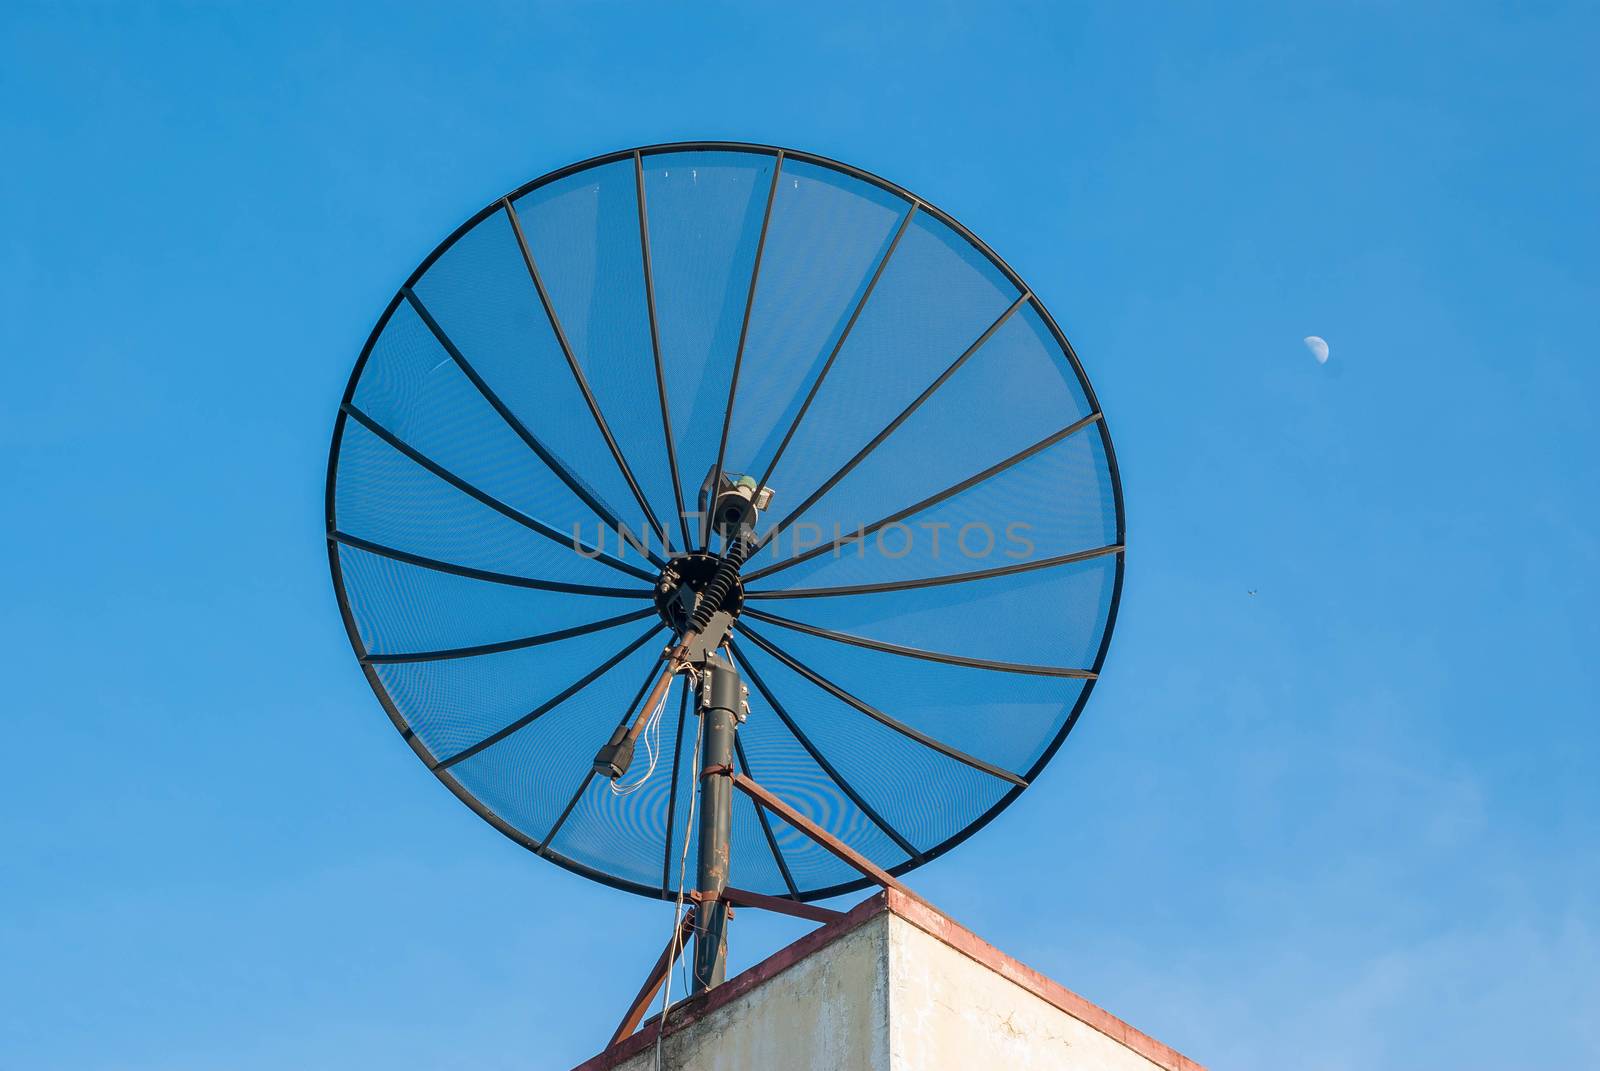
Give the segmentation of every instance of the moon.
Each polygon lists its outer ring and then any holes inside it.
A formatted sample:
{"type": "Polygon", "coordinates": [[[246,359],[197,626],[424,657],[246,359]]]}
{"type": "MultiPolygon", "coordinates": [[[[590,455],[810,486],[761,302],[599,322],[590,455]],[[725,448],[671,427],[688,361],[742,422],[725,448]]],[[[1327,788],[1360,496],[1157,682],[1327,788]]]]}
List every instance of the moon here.
{"type": "Polygon", "coordinates": [[[1323,338],[1314,335],[1305,337],[1303,341],[1315,358],[1319,365],[1326,364],[1329,357],[1329,346],[1323,338]]]}

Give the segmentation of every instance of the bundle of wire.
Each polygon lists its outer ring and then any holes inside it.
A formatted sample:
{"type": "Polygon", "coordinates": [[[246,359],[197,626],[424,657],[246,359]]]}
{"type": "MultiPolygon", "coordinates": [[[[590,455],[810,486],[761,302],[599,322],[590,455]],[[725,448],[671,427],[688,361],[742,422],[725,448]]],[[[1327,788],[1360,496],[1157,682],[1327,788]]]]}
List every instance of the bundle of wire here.
{"type": "MultiPolygon", "coordinates": [[[[684,827],[683,849],[680,855],[677,893],[674,908],[671,953],[671,958],[678,961],[680,968],[686,965],[688,957],[682,955],[682,921],[684,913],[685,887],[687,864],[695,815],[695,806],[698,793],[691,793],[689,803],[689,815],[684,827]]],[[[669,968],[663,984],[661,1007],[657,1024],[654,1051],[655,1071],[662,1071],[662,1054],[668,1014],[672,1006],[671,1002],[673,971],[669,968]]],[[[692,754],[699,757],[704,722],[698,719],[692,754]]],[[[690,989],[689,979],[684,977],[684,992],[690,989]]],[[[699,781],[699,766],[696,758],[696,781],[699,781]]]]}
{"type": "Polygon", "coordinates": [[[648,758],[647,768],[636,781],[624,785],[614,781],[609,782],[609,788],[613,795],[626,796],[640,789],[649,779],[656,770],[660,756],[660,734],[662,717],[671,688],[664,690],[660,699],[651,713],[641,733],[648,758]]]}

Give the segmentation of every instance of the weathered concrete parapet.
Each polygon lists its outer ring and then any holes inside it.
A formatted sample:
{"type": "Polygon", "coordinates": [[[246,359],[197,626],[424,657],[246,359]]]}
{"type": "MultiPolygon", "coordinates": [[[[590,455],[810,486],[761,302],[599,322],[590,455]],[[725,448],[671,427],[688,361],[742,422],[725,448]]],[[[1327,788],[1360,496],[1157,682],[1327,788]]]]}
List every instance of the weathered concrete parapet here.
{"type": "MultiPolygon", "coordinates": [[[[662,1067],[674,1071],[928,1071],[996,1068],[1080,1071],[1205,1071],[1197,1064],[994,948],[917,898],[888,889],[708,993],[674,1007],[663,1043],[662,1067]]],[[[651,1020],[636,1034],[579,1066],[575,1071],[651,1071],[658,1026],[651,1020]]]]}

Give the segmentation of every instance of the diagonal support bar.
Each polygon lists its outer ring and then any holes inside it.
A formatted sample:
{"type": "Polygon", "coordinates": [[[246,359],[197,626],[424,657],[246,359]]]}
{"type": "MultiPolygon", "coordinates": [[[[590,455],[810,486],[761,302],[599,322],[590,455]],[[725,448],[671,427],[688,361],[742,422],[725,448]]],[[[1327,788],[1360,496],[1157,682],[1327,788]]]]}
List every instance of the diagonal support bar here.
{"type": "MultiPolygon", "coordinates": [[[[778,844],[766,811],[759,806],[754,806],[755,811],[767,844],[791,897],[798,901],[799,891],[786,860],[778,844]]],[[[735,752],[741,771],[754,778],[754,772],[746,754],[741,740],[735,738],[735,752]]]]}
{"type": "Polygon", "coordinates": [[[877,812],[836,768],[787,711],[737,644],[730,641],[730,650],[779,720],[817,765],[852,803],[881,831],[893,841],[908,857],[920,863],[927,860],[913,843],[877,812]]]}
{"type": "Polygon", "coordinates": [[[732,776],[733,785],[846,863],[882,886],[904,892],[908,891],[897,879],[845,844],[823,828],[801,814],[780,798],[741,773],[732,776]]]}
{"type": "MultiPolygon", "coordinates": [[[[660,990],[673,966],[686,946],[688,936],[695,923],[696,910],[691,906],[684,914],[675,933],[657,960],[613,1036],[609,1045],[614,1045],[635,1033],[650,1004],[660,990]]],[[[658,1024],[658,1030],[664,1024],[658,1024]]]]}
{"type": "Polygon", "coordinates": [[[842,917],[845,913],[789,899],[736,888],[729,885],[723,892],[722,899],[737,906],[757,908],[821,923],[828,923],[842,917]]]}

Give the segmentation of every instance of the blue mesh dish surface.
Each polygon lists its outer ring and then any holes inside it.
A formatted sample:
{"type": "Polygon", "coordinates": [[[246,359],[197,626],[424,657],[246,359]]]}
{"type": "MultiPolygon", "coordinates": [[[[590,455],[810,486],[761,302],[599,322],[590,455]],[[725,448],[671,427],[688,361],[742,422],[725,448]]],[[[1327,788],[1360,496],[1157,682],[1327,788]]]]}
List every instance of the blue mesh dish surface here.
{"type": "MultiPolygon", "coordinates": [[[[750,688],[751,714],[738,732],[737,768],[878,865],[898,875],[946,851],[991,819],[1040,773],[1082,711],[1105,658],[1123,576],[1123,505],[1109,432],[1077,357],[1036,296],[980,241],[942,212],[885,180],[809,153],[707,142],[623,151],[552,172],[484,208],[423,261],[383,313],[356,365],[336,420],[329,462],[327,520],[332,575],[351,641],[372,688],[412,749],[459,798],[516,842],[578,873],[649,897],[674,897],[682,858],[695,859],[696,707],[680,677],[646,730],[623,793],[590,771],[594,753],[618,725],[636,718],[673,634],[654,606],[654,581],[677,554],[718,550],[694,509],[711,470],[754,475],[776,495],[758,523],[759,549],[743,567],[744,605],[728,648],[750,688]]],[[[808,901],[866,885],[860,874],[773,812],[735,796],[730,885],[808,901]]]]}

